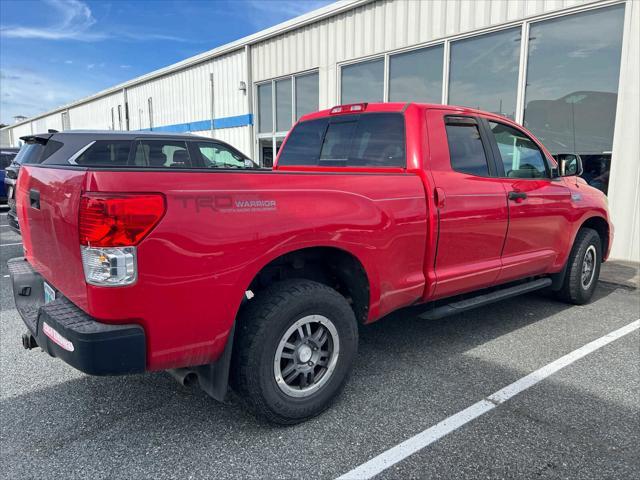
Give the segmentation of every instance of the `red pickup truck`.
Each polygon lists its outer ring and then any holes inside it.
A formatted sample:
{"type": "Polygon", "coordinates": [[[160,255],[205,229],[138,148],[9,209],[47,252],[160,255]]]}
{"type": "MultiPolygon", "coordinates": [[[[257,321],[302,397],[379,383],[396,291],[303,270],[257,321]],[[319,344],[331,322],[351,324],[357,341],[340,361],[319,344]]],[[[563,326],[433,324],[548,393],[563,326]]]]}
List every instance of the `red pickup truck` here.
{"type": "Polygon", "coordinates": [[[9,261],[16,304],[29,330],[22,340],[27,349],[37,346],[86,373],[101,375],[167,370],[183,381],[196,381],[213,398],[224,399],[229,384],[252,409],[274,423],[296,423],[322,412],[343,388],[356,355],[359,328],[403,307],[422,305],[424,320],[437,319],[522,293],[547,287],[564,300],[580,305],[590,300],[613,237],[605,196],[581,180],[581,158],[567,154],[557,162],[529,132],[502,116],[454,106],[386,103],[346,105],[304,116],[290,132],[280,151],[273,170],[256,169],[222,143],[201,137],[142,133],[64,132],[26,138],[42,146],[41,163],[22,166],[17,187],[17,210],[23,236],[25,257],[9,261]]]}

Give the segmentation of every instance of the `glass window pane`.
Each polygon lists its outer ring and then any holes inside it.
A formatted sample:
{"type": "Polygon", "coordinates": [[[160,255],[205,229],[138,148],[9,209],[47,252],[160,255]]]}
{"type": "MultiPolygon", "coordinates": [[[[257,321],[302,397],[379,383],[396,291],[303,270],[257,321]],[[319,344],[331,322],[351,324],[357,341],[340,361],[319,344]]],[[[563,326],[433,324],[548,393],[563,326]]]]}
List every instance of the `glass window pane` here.
{"type": "Polygon", "coordinates": [[[456,171],[481,176],[489,176],[487,160],[477,125],[471,124],[446,125],[446,129],[449,149],[451,166],[456,171]]]}
{"type": "Polygon", "coordinates": [[[451,43],[451,53],[448,103],[452,105],[460,105],[479,109],[506,116],[515,119],[521,28],[514,28],[508,30],[492,33],[451,43]]]}
{"type": "Polygon", "coordinates": [[[258,85],[258,117],[259,127],[258,129],[259,133],[268,133],[273,131],[272,104],[272,87],[271,83],[258,85]]]}
{"type": "Polygon", "coordinates": [[[273,138],[263,138],[259,140],[259,154],[260,162],[261,166],[271,168],[273,165],[273,158],[274,160],[273,151],[273,138]]]}
{"type": "Polygon", "coordinates": [[[326,132],[320,155],[320,161],[329,161],[340,160],[346,162],[351,144],[356,125],[356,121],[331,123],[326,132]]]}
{"type": "Polygon", "coordinates": [[[77,165],[92,166],[127,166],[128,162],[129,153],[131,145],[131,141],[95,141],[92,146],[76,159],[77,165]]]}
{"type": "Polygon", "coordinates": [[[410,101],[430,103],[441,103],[442,97],[442,72],[444,47],[442,45],[390,56],[389,63],[389,102],[403,102],[410,101]]]}
{"type": "MultiPolygon", "coordinates": [[[[137,143],[134,161],[135,167],[166,168],[164,167],[179,168],[188,168],[192,166],[187,147],[185,142],[168,140],[144,140],[137,143]]],[[[100,163],[104,164],[107,160],[105,149],[103,148],[98,151],[100,163]]]]}
{"type": "Polygon", "coordinates": [[[319,108],[319,78],[318,73],[314,73],[296,77],[296,120],[305,114],[317,111],[319,108]]]}
{"type": "Polygon", "coordinates": [[[279,164],[284,165],[317,165],[319,155],[325,130],[328,122],[328,118],[324,118],[315,120],[305,121],[298,124],[291,133],[288,138],[284,149],[279,159],[279,164]]]}
{"type": "Polygon", "coordinates": [[[292,124],[292,95],[291,86],[292,82],[290,78],[276,81],[276,131],[286,131],[290,129],[292,124]]]}
{"type": "Polygon", "coordinates": [[[505,176],[515,178],[543,178],[548,177],[546,163],[541,152],[533,141],[521,132],[504,124],[493,122],[488,123],[496,141],[504,168],[505,176]]]}
{"type": "Polygon", "coordinates": [[[224,145],[211,142],[197,142],[197,147],[201,155],[201,158],[204,166],[208,168],[254,168],[253,162],[249,161],[242,155],[238,152],[224,145]]]}
{"type": "Polygon", "coordinates": [[[384,59],[377,59],[348,66],[343,66],[341,70],[341,103],[346,104],[364,102],[382,102],[384,97],[383,95],[384,81],[384,59]]]}
{"type": "Polygon", "coordinates": [[[624,12],[624,5],[590,11],[532,24],[530,28],[530,35],[524,125],[537,136],[552,153],[607,154],[611,152],[617,100],[624,12]]]}
{"type": "Polygon", "coordinates": [[[399,167],[405,167],[405,140],[404,117],[400,114],[388,114],[381,113],[377,114],[361,115],[355,136],[352,142],[349,158],[349,166],[399,167]]]}

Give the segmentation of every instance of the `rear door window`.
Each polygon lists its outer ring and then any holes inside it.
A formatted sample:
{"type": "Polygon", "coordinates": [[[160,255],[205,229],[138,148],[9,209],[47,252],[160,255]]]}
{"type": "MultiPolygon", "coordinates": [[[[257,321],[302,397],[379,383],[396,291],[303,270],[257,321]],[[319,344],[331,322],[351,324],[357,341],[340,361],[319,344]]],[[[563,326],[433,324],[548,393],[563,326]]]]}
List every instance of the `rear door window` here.
{"type": "Polygon", "coordinates": [[[462,119],[452,118],[447,120],[446,127],[447,139],[449,148],[450,160],[452,169],[458,172],[479,176],[490,176],[488,160],[482,140],[478,124],[472,119],[462,119]]]}
{"type": "Polygon", "coordinates": [[[136,149],[134,155],[134,165],[137,167],[162,168],[192,168],[192,162],[187,147],[186,142],[182,141],[168,140],[144,140],[136,142],[136,149]]]}
{"type": "Polygon", "coordinates": [[[116,167],[127,166],[132,141],[94,141],[92,145],[74,160],[77,165],[103,167],[116,167]]]}
{"type": "Polygon", "coordinates": [[[367,113],[358,115],[345,115],[301,122],[294,128],[286,142],[278,161],[280,165],[305,165],[397,168],[406,166],[404,116],[399,113],[367,113]]]}
{"type": "Polygon", "coordinates": [[[62,147],[63,143],[53,140],[49,140],[44,143],[40,142],[30,142],[23,145],[15,158],[15,163],[26,164],[37,164],[41,163],[62,147]]]}

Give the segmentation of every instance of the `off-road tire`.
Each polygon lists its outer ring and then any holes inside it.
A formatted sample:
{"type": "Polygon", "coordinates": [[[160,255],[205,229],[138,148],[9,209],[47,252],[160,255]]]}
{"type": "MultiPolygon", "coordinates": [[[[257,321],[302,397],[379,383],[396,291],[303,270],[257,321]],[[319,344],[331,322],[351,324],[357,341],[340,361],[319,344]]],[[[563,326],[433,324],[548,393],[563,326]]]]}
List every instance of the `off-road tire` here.
{"type": "Polygon", "coordinates": [[[598,282],[601,264],[602,254],[602,248],[600,236],[595,230],[588,228],[583,228],[578,232],[568,260],[566,272],[563,285],[556,295],[560,299],[566,302],[580,305],[588,303],[591,299],[598,282]],[[585,288],[583,280],[583,269],[587,257],[588,251],[592,252],[595,250],[593,273],[591,280],[585,288]]]}
{"type": "Polygon", "coordinates": [[[323,284],[308,280],[287,280],[276,283],[261,291],[243,307],[237,320],[230,376],[231,387],[246,404],[258,415],[273,423],[289,425],[299,423],[317,415],[326,410],[341,392],[346,382],[357,352],[358,340],[358,327],[353,310],[343,296],[333,289],[323,284]],[[335,368],[324,384],[315,392],[309,396],[297,398],[285,394],[278,385],[274,373],[274,360],[278,345],[286,332],[295,322],[309,315],[321,315],[331,320],[339,335],[339,351],[335,368]]]}

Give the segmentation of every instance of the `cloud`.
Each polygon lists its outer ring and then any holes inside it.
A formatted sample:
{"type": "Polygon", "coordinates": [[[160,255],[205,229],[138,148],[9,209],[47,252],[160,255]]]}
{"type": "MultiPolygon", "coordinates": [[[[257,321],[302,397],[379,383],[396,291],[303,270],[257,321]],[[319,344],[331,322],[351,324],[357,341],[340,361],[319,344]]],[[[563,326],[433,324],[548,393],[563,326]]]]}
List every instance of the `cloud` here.
{"type": "Polygon", "coordinates": [[[65,60],[64,63],[67,64],[73,64],[73,61],[71,60],[65,60]]]}
{"type": "Polygon", "coordinates": [[[9,38],[36,39],[58,40],[67,39],[73,39],[87,41],[93,41],[105,38],[103,34],[89,31],[96,22],[91,10],[86,4],[78,0],[44,0],[56,11],[56,15],[61,19],[53,25],[38,27],[12,26],[4,26],[0,27],[0,35],[9,38]]]}
{"type": "Polygon", "coordinates": [[[95,29],[97,22],[89,6],[80,0],[42,0],[51,6],[55,12],[51,16],[59,19],[56,23],[46,26],[22,26],[18,25],[0,26],[0,36],[8,38],[58,40],[73,40],[91,42],[113,39],[140,41],[164,40],[182,42],[188,40],[176,36],[150,32],[130,31],[122,28],[110,29],[110,33],[95,29]]]}
{"type": "Polygon", "coordinates": [[[124,65],[120,65],[120,68],[124,69],[128,69],[131,68],[131,65],[123,64],[124,65]]]}
{"type": "Polygon", "coordinates": [[[28,69],[18,68],[2,68],[0,72],[0,79],[2,83],[2,95],[0,107],[2,114],[1,122],[6,123],[11,123],[11,117],[18,115],[32,116],[43,111],[50,110],[70,102],[76,99],[90,94],[91,90],[64,82],[59,82],[47,76],[28,69]]]}

